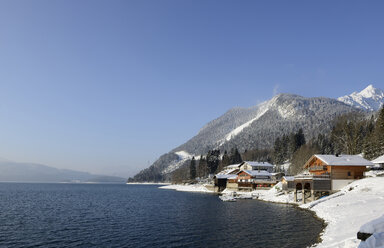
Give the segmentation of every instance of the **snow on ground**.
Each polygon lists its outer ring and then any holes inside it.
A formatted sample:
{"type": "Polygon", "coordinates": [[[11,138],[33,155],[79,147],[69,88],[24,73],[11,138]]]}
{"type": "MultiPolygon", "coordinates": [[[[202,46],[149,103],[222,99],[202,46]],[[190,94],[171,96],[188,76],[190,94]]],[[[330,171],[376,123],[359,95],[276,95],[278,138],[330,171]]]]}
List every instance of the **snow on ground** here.
{"type": "Polygon", "coordinates": [[[367,177],[371,177],[384,176],[384,170],[371,170],[367,172],[365,172],[365,176],[367,177]]]}
{"type": "Polygon", "coordinates": [[[171,183],[163,183],[147,182],[143,182],[137,183],[139,182],[134,182],[132,183],[130,182],[125,184],[132,185],[168,185],[171,183]]]}
{"type": "Polygon", "coordinates": [[[360,242],[356,236],[361,226],[366,223],[381,216],[384,210],[384,177],[375,177],[358,180],[345,187],[339,192],[330,196],[302,206],[301,207],[313,210],[321,218],[325,220],[328,224],[322,236],[323,242],[316,247],[346,247],[357,247],[360,242]]]}
{"type": "Polygon", "coordinates": [[[172,184],[174,185],[170,185],[159,187],[161,189],[172,189],[177,191],[194,192],[212,193],[214,192],[209,190],[203,185],[199,184],[182,185],[178,185],[172,184]]]}
{"type": "Polygon", "coordinates": [[[287,173],[290,167],[291,163],[289,162],[285,162],[284,164],[280,165],[280,168],[286,173],[287,173]]]}
{"type": "MultiPolygon", "coordinates": [[[[356,247],[361,243],[357,238],[357,233],[362,225],[383,215],[384,211],[384,177],[372,177],[355,181],[345,187],[340,191],[329,196],[307,204],[299,206],[302,208],[309,209],[313,211],[328,224],[321,236],[322,242],[315,247],[321,248],[325,247],[330,248],[348,248],[356,247]]],[[[293,203],[293,193],[285,194],[279,191],[280,186],[278,183],[275,187],[267,191],[263,191],[257,190],[260,200],[284,203],[293,203]]],[[[299,193],[297,197],[301,197],[299,193]]]]}
{"type": "Polygon", "coordinates": [[[293,192],[286,194],[283,192],[281,192],[282,186],[281,182],[277,184],[271,189],[269,190],[257,190],[253,191],[254,194],[258,194],[258,199],[260,200],[273,202],[284,203],[293,203],[294,199],[293,192]]]}

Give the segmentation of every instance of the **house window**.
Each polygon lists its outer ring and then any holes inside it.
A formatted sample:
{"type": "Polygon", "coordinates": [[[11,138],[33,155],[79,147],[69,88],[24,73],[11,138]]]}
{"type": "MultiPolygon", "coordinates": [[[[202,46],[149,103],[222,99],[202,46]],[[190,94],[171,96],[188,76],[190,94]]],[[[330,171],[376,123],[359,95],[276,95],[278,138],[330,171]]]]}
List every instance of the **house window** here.
{"type": "Polygon", "coordinates": [[[348,172],[348,176],[351,176],[351,172],[349,170],[348,172]]]}

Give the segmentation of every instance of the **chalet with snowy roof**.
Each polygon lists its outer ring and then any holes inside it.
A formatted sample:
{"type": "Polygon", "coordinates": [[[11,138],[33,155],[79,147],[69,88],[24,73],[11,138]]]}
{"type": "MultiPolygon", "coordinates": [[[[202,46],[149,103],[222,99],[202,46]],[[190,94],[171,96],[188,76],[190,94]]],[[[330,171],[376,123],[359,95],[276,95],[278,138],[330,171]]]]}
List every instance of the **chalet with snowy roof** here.
{"type": "Polygon", "coordinates": [[[214,176],[215,191],[218,192],[220,192],[226,189],[227,187],[228,182],[231,181],[231,183],[236,183],[237,181],[237,175],[235,174],[218,174],[214,176]]]}
{"type": "Polygon", "coordinates": [[[293,189],[294,187],[294,177],[292,176],[283,176],[281,180],[282,185],[282,189],[288,191],[289,189],[293,189]]]}
{"type": "Polygon", "coordinates": [[[374,165],[374,168],[380,169],[384,169],[384,155],[381,156],[371,161],[374,165]]]}
{"type": "Polygon", "coordinates": [[[213,177],[214,181],[215,190],[216,192],[220,192],[222,191],[229,186],[229,187],[233,187],[235,183],[237,188],[237,172],[239,171],[238,167],[229,167],[231,168],[226,167],[225,169],[217,174],[213,177]]]}
{"type": "Polygon", "coordinates": [[[276,180],[274,180],[272,174],[267,171],[260,170],[241,170],[241,171],[237,173],[237,186],[239,191],[248,191],[253,190],[259,188],[263,188],[270,187],[276,184],[276,180]]]}
{"type": "Polygon", "coordinates": [[[295,176],[294,183],[294,188],[295,198],[297,201],[297,191],[302,190],[302,198],[303,204],[308,196],[307,192],[313,201],[317,196],[321,196],[324,194],[328,194],[339,190],[353,181],[357,179],[363,178],[367,166],[373,166],[373,163],[365,159],[358,155],[313,155],[305,164],[303,168],[307,173],[295,176]]]}
{"type": "Polygon", "coordinates": [[[256,170],[260,171],[262,170],[270,172],[270,173],[273,172],[274,167],[275,166],[267,162],[249,161],[244,161],[239,165],[239,169],[242,170],[256,170]]]}

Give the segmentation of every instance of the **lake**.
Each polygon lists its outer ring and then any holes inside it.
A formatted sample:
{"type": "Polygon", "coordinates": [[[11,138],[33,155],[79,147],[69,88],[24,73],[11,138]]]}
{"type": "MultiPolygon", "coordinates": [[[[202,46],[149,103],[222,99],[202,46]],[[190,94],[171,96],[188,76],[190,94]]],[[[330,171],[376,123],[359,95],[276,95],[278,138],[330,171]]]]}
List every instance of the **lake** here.
{"type": "Polygon", "coordinates": [[[307,211],[301,210],[289,205],[268,203],[255,200],[240,200],[236,202],[222,202],[216,195],[210,194],[178,192],[171,190],[163,190],[154,185],[96,184],[53,184],[23,183],[0,183],[0,247],[264,247],[305,247],[316,242],[323,225],[321,221],[315,218],[307,211]]]}

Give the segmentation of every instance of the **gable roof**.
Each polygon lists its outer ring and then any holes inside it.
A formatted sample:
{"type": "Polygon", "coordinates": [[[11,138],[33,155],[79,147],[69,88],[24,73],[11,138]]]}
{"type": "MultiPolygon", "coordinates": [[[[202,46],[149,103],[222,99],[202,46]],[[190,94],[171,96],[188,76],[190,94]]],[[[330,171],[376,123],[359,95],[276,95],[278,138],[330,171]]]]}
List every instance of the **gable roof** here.
{"type": "Polygon", "coordinates": [[[239,167],[241,165],[239,164],[232,164],[225,167],[228,169],[234,169],[239,167]]]}
{"type": "Polygon", "coordinates": [[[294,176],[283,176],[283,178],[287,181],[294,181],[294,176]]]}
{"type": "Polygon", "coordinates": [[[319,159],[329,166],[371,166],[375,165],[371,162],[358,155],[337,155],[339,156],[333,155],[329,155],[315,154],[307,161],[304,167],[308,167],[309,164],[313,159],[315,157],[319,159]]]}
{"type": "Polygon", "coordinates": [[[241,174],[239,173],[244,172],[252,176],[272,176],[271,173],[267,172],[269,171],[260,170],[262,171],[256,170],[243,170],[239,172],[236,174],[241,174]]]}
{"type": "Polygon", "coordinates": [[[236,179],[237,177],[237,175],[233,174],[219,174],[214,176],[218,179],[236,179]]]}
{"type": "Polygon", "coordinates": [[[379,164],[384,163],[384,155],[381,156],[371,161],[372,163],[379,164]]]}
{"type": "Polygon", "coordinates": [[[252,166],[253,167],[273,167],[273,165],[267,162],[251,161],[244,161],[242,164],[246,163],[252,166]]]}

